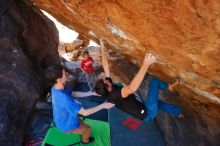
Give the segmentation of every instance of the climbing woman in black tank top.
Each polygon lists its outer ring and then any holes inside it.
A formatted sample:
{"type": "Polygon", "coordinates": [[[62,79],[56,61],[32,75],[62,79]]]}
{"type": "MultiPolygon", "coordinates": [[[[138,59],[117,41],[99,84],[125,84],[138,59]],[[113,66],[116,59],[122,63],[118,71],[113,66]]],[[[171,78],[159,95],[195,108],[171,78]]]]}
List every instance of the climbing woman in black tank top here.
{"type": "Polygon", "coordinates": [[[156,57],[150,53],[146,53],[143,63],[135,77],[131,80],[130,84],[127,86],[120,87],[113,84],[110,74],[108,61],[106,56],[105,53],[105,47],[103,41],[103,39],[100,39],[101,51],[101,56],[103,68],[105,73],[105,77],[104,79],[100,79],[96,84],[95,90],[99,94],[106,97],[109,102],[114,103],[117,108],[141,120],[147,120],[145,121],[153,120],[156,116],[159,108],[164,111],[170,114],[178,117],[183,118],[183,115],[178,107],[172,104],[169,104],[162,101],[158,100],[159,92],[159,90],[168,90],[172,91],[175,85],[176,86],[180,81],[178,78],[173,84],[168,84],[162,81],[157,78],[152,78],[149,83],[148,97],[147,98],[145,102],[143,103],[135,98],[134,93],[135,92],[136,92],[144,78],[145,75],[150,65],[156,62],[156,57]]]}

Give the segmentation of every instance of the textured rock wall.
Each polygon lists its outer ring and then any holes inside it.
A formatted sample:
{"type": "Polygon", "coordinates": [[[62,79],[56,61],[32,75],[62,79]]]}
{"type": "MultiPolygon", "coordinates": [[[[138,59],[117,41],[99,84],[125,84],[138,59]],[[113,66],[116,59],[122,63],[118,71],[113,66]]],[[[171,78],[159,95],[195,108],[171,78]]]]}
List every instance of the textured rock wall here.
{"type": "MultiPolygon", "coordinates": [[[[220,66],[219,62],[220,58],[220,0],[192,0],[184,1],[162,0],[150,0],[146,1],[142,0],[94,0],[90,1],[86,0],[65,0],[61,1],[39,0],[31,0],[36,6],[48,12],[58,19],[62,23],[71,28],[95,40],[101,37],[106,38],[114,49],[128,56],[130,60],[137,64],[141,61],[146,51],[153,52],[159,59],[159,64],[150,71],[160,77],[170,77],[181,76],[183,85],[187,88],[195,92],[201,100],[212,101],[216,103],[220,103],[220,66]]],[[[186,91],[182,89],[180,94],[189,95],[186,91]]]]}
{"type": "Polygon", "coordinates": [[[57,49],[58,45],[58,34],[54,24],[43,15],[39,10],[34,8],[32,4],[26,1],[8,0],[1,0],[0,5],[0,81],[1,79],[0,86],[0,145],[9,146],[22,145],[26,126],[33,107],[36,101],[43,93],[44,87],[47,86],[44,82],[43,74],[46,67],[53,64],[59,64],[60,62],[57,49]]]}

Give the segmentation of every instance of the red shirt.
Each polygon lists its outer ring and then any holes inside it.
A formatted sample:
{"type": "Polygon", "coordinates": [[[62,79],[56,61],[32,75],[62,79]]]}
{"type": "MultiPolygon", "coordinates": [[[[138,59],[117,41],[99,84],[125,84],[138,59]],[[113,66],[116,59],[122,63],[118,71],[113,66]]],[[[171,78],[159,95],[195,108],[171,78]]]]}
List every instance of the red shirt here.
{"type": "Polygon", "coordinates": [[[84,59],[81,61],[81,67],[85,72],[87,72],[87,73],[92,73],[94,69],[93,68],[92,62],[94,62],[91,56],[88,57],[88,59],[84,59]],[[91,63],[88,63],[88,62],[91,62],[91,63]],[[88,64],[87,63],[88,63],[88,64]]]}

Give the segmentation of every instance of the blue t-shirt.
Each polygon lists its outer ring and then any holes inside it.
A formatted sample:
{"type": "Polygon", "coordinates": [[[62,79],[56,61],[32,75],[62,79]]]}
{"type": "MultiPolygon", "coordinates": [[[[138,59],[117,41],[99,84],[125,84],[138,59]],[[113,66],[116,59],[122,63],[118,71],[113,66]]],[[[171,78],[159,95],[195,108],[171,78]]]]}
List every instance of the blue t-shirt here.
{"type": "Polygon", "coordinates": [[[61,90],[55,89],[54,85],[51,90],[52,96],[53,115],[53,119],[56,125],[61,131],[66,132],[70,130],[73,130],[78,128],[79,126],[78,113],[81,107],[81,105],[80,104],[75,102],[72,97],[71,95],[72,91],[71,89],[66,88],[63,90],[61,90]]]}

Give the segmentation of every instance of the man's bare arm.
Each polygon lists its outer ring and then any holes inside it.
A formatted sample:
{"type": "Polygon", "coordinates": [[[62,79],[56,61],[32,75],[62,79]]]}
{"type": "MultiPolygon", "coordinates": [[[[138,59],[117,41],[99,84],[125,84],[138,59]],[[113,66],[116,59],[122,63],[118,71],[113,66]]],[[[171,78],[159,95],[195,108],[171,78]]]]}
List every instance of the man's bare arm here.
{"type": "Polygon", "coordinates": [[[87,92],[73,91],[72,94],[73,97],[82,97],[95,96],[101,96],[99,95],[95,92],[87,91],[89,92],[87,92]]]}
{"type": "Polygon", "coordinates": [[[144,61],[141,67],[136,75],[132,80],[128,86],[123,87],[121,93],[123,98],[125,98],[129,96],[131,94],[135,92],[136,92],[140,85],[143,80],[144,77],[149,67],[152,63],[156,62],[156,57],[153,55],[149,53],[147,53],[145,57],[144,61]]]}
{"type": "Polygon", "coordinates": [[[106,77],[110,77],[110,73],[109,66],[107,58],[105,54],[105,47],[103,41],[103,39],[100,39],[100,43],[101,49],[100,47],[101,51],[101,58],[103,67],[105,74],[106,77]]]}
{"type": "Polygon", "coordinates": [[[81,108],[79,112],[79,114],[84,115],[82,116],[87,116],[97,112],[103,109],[109,109],[113,107],[114,105],[114,104],[107,102],[105,102],[95,107],[87,109],[81,108]]]}

